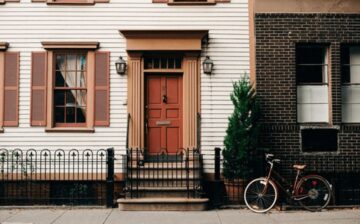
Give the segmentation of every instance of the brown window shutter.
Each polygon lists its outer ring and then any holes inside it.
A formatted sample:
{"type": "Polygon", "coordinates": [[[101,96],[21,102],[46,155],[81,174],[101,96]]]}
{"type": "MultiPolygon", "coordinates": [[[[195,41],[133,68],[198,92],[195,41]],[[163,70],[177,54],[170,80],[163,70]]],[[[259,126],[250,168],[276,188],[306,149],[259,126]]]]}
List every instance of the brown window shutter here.
{"type": "Polygon", "coordinates": [[[95,109],[94,114],[95,122],[95,126],[110,126],[110,74],[109,70],[110,56],[110,52],[96,52],[95,55],[95,95],[94,100],[95,98],[94,107],[95,109]]]}
{"type": "Polygon", "coordinates": [[[33,52],[32,55],[31,91],[31,126],[46,126],[46,95],[47,77],[46,73],[47,67],[47,52],[33,52]]]}
{"type": "Polygon", "coordinates": [[[11,126],[18,126],[18,112],[19,104],[18,106],[19,98],[19,63],[20,56],[19,52],[5,52],[5,61],[4,84],[4,126],[10,127],[11,126]]]}

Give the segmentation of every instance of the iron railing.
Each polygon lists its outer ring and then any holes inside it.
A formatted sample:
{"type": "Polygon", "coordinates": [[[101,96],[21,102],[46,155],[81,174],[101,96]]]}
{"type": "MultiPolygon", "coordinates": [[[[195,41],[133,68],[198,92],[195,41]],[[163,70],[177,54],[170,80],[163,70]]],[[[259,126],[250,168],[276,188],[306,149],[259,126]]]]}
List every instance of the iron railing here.
{"type": "Polygon", "coordinates": [[[137,148],[127,150],[126,161],[126,193],[126,197],[133,198],[143,197],[147,191],[159,191],[174,190],[181,191],[183,195],[189,198],[193,198],[200,197],[202,192],[202,173],[203,169],[202,160],[202,156],[198,149],[182,149],[172,154],[166,152],[166,149],[155,154],[145,154],[146,150],[137,148]]]}
{"type": "Polygon", "coordinates": [[[54,151],[46,149],[38,151],[33,149],[25,150],[18,149],[12,150],[0,149],[0,205],[106,205],[111,208],[113,201],[114,177],[114,149],[110,148],[109,149],[91,150],[87,149],[82,151],[74,149],[67,151],[60,149],[54,151]]]}

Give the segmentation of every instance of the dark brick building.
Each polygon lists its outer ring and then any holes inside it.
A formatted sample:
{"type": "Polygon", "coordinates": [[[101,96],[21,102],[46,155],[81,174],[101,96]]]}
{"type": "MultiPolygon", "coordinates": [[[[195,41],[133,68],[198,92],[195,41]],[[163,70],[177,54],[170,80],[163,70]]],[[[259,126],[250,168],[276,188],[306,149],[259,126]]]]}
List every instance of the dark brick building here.
{"type": "Polygon", "coordinates": [[[346,181],[349,189],[360,188],[359,182],[349,185],[349,180],[360,179],[360,108],[358,104],[360,97],[358,77],[360,77],[360,61],[358,64],[360,53],[360,14],[350,13],[303,13],[297,12],[275,13],[259,12],[255,10],[256,64],[256,82],[258,95],[261,101],[263,130],[261,144],[282,159],[280,171],[289,176],[294,173],[290,165],[296,163],[304,163],[308,165],[308,171],[314,171],[328,177],[337,188],[336,192],[343,199],[347,197],[344,192],[346,181]]]}

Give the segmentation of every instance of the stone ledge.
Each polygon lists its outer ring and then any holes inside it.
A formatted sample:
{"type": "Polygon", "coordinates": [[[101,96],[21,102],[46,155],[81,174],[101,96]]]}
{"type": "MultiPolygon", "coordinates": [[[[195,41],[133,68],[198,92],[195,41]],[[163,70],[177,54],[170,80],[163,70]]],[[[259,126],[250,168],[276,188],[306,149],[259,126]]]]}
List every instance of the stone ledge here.
{"type": "Polygon", "coordinates": [[[117,201],[120,210],[125,211],[202,211],[207,210],[207,204],[210,200],[206,198],[137,198],[135,199],[118,199],[117,201]]]}

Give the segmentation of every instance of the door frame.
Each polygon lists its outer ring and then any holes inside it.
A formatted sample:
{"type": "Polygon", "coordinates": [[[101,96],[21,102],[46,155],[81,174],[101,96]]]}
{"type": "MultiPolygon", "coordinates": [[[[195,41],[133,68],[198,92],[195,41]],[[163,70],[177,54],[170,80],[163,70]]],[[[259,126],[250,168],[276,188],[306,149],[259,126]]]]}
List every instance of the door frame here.
{"type": "Polygon", "coordinates": [[[121,31],[127,42],[128,66],[127,74],[128,90],[127,108],[130,115],[129,130],[128,141],[129,139],[129,148],[136,148],[145,149],[145,145],[144,126],[145,122],[144,105],[145,101],[144,94],[145,90],[144,81],[145,70],[144,69],[144,54],[161,52],[166,53],[183,54],[183,60],[182,65],[183,81],[183,148],[188,148],[190,149],[198,147],[198,115],[200,112],[200,82],[201,66],[200,58],[202,47],[202,40],[208,35],[208,31],[201,30],[199,31],[121,31]]]}

